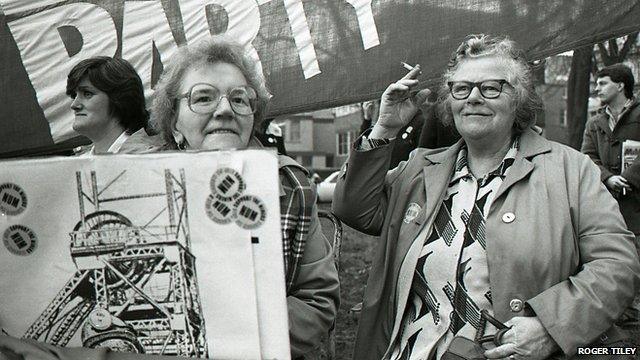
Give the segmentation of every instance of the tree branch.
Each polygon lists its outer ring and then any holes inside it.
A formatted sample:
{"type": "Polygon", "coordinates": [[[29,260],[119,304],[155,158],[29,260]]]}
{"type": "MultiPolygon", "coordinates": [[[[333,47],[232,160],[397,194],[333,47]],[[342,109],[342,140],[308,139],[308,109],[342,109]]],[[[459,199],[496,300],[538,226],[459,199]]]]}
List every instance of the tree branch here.
{"type": "Polygon", "coordinates": [[[597,44],[600,55],[602,62],[605,66],[608,66],[610,63],[610,58],[609,53],[607,48],[605,47],[604,42],[602,42],[597,44]]]}
{"type": "Polygon", "coordinates": [[[638,38],[639,32],[635,32],[635,33],[628,35],[628,36],[625,41],[621,50],[620,51],[620,60],[622,60],[626,58],[630,51],[634,46],[636,43],[638,38]]]}
{"type": "Polygon", "coordinates": [[[613,38],[614,39],[609,39],[609,51],[612,58],[619,58],[619,49],[617,43],[617,39],[613,38]]]}

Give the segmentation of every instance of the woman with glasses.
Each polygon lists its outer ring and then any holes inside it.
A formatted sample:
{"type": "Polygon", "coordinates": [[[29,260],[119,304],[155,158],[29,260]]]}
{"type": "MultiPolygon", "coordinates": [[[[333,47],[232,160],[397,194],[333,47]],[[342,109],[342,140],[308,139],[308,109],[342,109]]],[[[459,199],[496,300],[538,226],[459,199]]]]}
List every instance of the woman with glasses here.
{"type": "Polygon", "coordinates": [[[393,170],[386,171],[397,131],[412,118],[430,91],[412,92],[418,83],[419,65],[384,91],[377,124],[355,142],[353,151],[336,187],[332,211],[348,225],[367,233],[380,236],[380,248],[369,275],[355,348],[355,359],[437,359],[461,350],[458,336],[471,340],[489,339],[494,341],[479,350],[478,358],[541,359],[557,356],[575,356],[579,346],[621,346],[628,335],[614,325],[638,289],[640,268],[631,233],[626,228],[617,205],[599,181],[599,171],[589,158],[570,148],[544,139],[531,129],[543,105],[533,86],[531,72],[523,53],[507,38],[475,35],[467,37],[450,58],[438,98],[444,121],[454,126],[463,139],[448,148],[433,150],[419,148],[393,170]]]}
{"type": "MultiPolygon", "coordinates": [[[[150,138],[141,130],[131,136],[122,147],[122,152],[135,153],[169,150],[228,150],[262,146],[253,136],[254,130],[260,128],[269,96],[264,80],[255,63],[239,45],[220,37],[212,37],[193,46],[181,47],[172,58],[155,90],[152,108],[152,119],[159,128],[161,134],[150,138]]],[[[335,322],[339,300],[339,282],[331,245],[323,234],[317,212],[315,188],[311,186],[308,171],[287,156],[279,156],[280,205],[291,355],[293,359],[312,358],[321,352],[319,345],[335,322]]],[[[135,355],[111,352],[107,353],[75,348],[57,348],[49,345],[0,336],[0,356],[10,349],[26,358],[51,359],[136,359],[135,355]]]]}
{"type": "MultiPolygon", "coordinates": [[[[253,135],[260,127],[269,97],[264,80],[255,61],[248,57],[241,46],[219,37],[215,37],[190,47],[182,47],[172,59],[155,91],[152,109],[153,119],[159,127],[164,142],[162,149],[228,150],[262,146],[253,135]]],[[[314,350],[333,324],[336,316],[339,298],[338,273],[334,263],[330,244],[323,234],[318,218],[315,193],[310,184],[307,170],[288,157],[279,154],[281,191],[280,204],[286,279],[287,303],[289,315],[289,330],[292,358],[298,358],[314,350]]]]}

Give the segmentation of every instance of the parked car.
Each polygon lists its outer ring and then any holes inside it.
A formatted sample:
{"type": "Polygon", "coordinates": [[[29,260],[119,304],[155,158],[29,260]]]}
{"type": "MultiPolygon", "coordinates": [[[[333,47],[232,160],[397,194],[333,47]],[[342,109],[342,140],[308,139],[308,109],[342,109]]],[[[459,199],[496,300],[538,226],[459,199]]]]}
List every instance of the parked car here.
{"type": "Polygon", "coordinates": [[[339,171],[334,171],[336,172],[331,173],[328,177],[317,185],[317,193],[319,202],[332,202],[333,195],[338,177],[339,171]]]}

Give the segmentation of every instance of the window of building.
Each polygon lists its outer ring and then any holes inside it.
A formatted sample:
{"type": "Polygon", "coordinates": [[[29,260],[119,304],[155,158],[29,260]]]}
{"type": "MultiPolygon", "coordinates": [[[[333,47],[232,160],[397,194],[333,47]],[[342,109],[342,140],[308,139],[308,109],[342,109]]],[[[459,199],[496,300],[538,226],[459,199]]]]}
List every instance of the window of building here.
{"type": "Polygon", "coordinates": [[[353,133],[349,131],[345,132],[342,132],[337,134],[337,142],[336,140],[337,148],[337,152],[336,150],[337,155],[348,155],[351,145],[351,144],[354,139],[355,141],[353,133]]]}
{"type": "Polygon", "coordinates": [[[350,104],[343,106],[337,107],[333,109],[334,115],[335,117],[339,117],[348,115],[353,113],[358,112],[361,110],[360,104],[350,104]]]}
{"type": "Polygon", "coordinates": [[[562,110],[560,113],[560,125],[563,127],[567,127],[568,123],[567,115],[567,111],[566,109],[562,109],[562,110]]]}
{"type": "Polygon", "coordinates": [[[290,121],[286,129],[286,135],[285,139],[287,142],[298,143],[301,141],[301,133],[300,122],[298,121],[290,121]]]}

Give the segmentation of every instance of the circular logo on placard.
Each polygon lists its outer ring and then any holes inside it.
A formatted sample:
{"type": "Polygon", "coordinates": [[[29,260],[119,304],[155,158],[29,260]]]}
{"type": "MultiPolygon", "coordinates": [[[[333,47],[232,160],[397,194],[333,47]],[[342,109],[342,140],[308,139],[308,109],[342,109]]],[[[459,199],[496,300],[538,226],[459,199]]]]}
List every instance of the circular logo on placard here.
{"type": "Polygon", "coordinates": [[[26,209],[27,205],[27,198],[26,194],[22,188],[15,184],[11,183],[5,183],[0,185],[0,212],[9,215],[17,215],[21,213],[26,209]]]}
{"type": "Polygon", "coordinates": [[[22,225],[13,225],[6,229],[3,235],[3,242],[5,246],[13,255],[26,256],[32,253],[37,248],[37,238],[35,233],[27,227],[22,225]]]}
{"type": "Polygon", "coordinates": [[[236,170],[229,168],[221,168],[216,171],[211,178],[210,183],[211,191],[220,199],[226,201],[237,199],[245,189],[246,185],[240,174],[236,170]]]}
{"type": "Polygon", "coordinates": [[[97,308],[89,314],[88,320],[90,325],[94,328],[98,330],[105,330],[109,328],[112,324],[112,317],[108,310],[101,308],[97,308]]]}
{"type": "Polygon", "coordinates": [[[266,219],[266,208],[261,200],[255,196],[251,195],[245,195],[236,200],[234,204],[234,215],[236,224],[245,229],[254,229],[262,225],[266,219]]]}
{"type": "Polygon", "coordinates": [[[205,209],[208,217],[213,221],[220,224],[225,224],[230,223],[233,218],[234,212],[232,208],[232,203],[228,201],[224,201],[211,195],[209,195],[206,200],[205,205],[205,209]]]}

